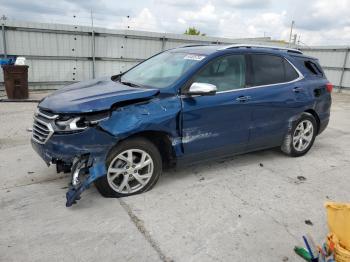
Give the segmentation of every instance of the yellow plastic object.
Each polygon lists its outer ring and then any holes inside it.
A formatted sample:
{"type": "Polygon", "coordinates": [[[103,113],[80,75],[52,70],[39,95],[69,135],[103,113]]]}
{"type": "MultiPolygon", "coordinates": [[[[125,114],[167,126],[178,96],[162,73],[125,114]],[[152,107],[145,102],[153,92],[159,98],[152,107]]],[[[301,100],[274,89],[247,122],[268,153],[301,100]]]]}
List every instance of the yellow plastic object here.
{"type": "Polygon", "coordinates": [[[335,257],[336,262],[350,262],[350,252],[347,250],[343,248],[339,245],[338,244],[335,248],[335,254],[334,259],[335,257]]]}
{"type": "Polygon", "coordinates": [[[349,251],[350,251],[350,204],[346,203],[327,202],[325,205],[327,212],[328,225],[330,233],[334,233],[339,240],[339,245],[349,251]]]}
{"type": "Polygon", "coordinates": [[[350,262],[350,252],[341,246],[337,237],[335,234],[334,234],[331,233],[327,235],[327,241],[326,241],[329,253],[333,253],[336,262],[350,262]]]}

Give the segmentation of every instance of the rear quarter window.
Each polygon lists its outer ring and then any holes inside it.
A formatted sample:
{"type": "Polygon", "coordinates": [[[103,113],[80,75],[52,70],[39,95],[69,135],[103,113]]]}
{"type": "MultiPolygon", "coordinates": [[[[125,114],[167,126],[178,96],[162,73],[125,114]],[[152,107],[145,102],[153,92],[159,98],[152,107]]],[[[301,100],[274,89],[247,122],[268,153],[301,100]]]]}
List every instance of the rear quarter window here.
{"type": "Polygon", "coordinates": [[[316,64],[314,61],[306,60],[305,62],[304,60],[304,65],[308,70],[308,71],[314,75],[322,77],[324,75],[322,70],[320,66],[319,66],[317,62],[316,64]]]}
{"type": "Polygon", "coordinates": [[[300,66],[304,68],[304,69],[308,74],[313,76],[324,77],[325,75],[320,65],[316,59],[309,58],[305,57],[295,57],[299,65],[300,66]]]}

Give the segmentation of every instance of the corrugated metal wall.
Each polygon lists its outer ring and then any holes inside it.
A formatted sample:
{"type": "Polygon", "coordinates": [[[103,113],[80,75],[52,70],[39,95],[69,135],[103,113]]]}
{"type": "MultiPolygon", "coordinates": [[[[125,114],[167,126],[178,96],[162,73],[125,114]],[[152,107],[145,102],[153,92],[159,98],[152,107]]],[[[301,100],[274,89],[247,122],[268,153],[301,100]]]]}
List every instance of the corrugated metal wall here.
{"type": "Polygon", "coordinates": [[[310,56],[317,57],[324,70],[327,77],[335,86],[345,88],[350,88],[350,59],[349,54],[350,46],[344,46],[342,47],[338,46],[331,46],[327,47],[315,47],[304,49],[302,49],[303,53],[310,56]]]}
{"type": "MultiPolygon", "coordinates": [[[[95,28],[93,37],[90,27],[82,26],[6,21],[5,30],[6,52],[8,56],[14,55],[26,57],[29,68],[29,84],[31,89],[45,89],[58,88],[71,82],[92,79],[94,70],[96,77],[123,72],[137,63],[163,50],[193,43],[219,43],[223,44],[236,43],[249,43],[271,44],[268,38],[240,39],[232,39],[159,33],[124,30],[113,30],[102,28],[95,28]],[[95,46],[95,55],[92,46],[94,40],[95,46]],[[92,63],[95,56],[95,64],[92,63]]],[[[5,54],[2,35],[0,33],[0,56],[5,54]]],[[[1,70],[0,77],[0,88],[3,87],[3,76],[1,70]]]]}
{"type": "MultiPolygon", "coordinates": [[[[269,38],[235,39],[183,35],[124,30],[113,30],[102,28],[95,28],[93,36],[90,27],[82,26],[7,21],[4,25],[5,33],[6,51],[4,47],[3,33],[0,33],[0,56],[9,55],[22,56],[26,57],[29,68],[29,84],[31,89],[55,89],[72,82],[85,80],[93,78],[93,73],[97,77],[119,73],[124,71],[139,62],[161,51],[183,45],[194,43],[217,43],[221,44],[244,43],[272,45],[283,45],[282,43],[269,40],[269,38]],[[93,42],[95,47],[93,53],[93,42]]],[[[349,47],[316,47],[314,48],[302,49],[304,53],[318,58],[323,66],[328,77],[336,86],[350,87],[350,59],[348,55],[349,47]],[[347,55],[347,60],[344,65],[344,60],[347,55]]],[[[3,89],[3,77],[2,70],[0,70],[0,89],[3,89]]]]}

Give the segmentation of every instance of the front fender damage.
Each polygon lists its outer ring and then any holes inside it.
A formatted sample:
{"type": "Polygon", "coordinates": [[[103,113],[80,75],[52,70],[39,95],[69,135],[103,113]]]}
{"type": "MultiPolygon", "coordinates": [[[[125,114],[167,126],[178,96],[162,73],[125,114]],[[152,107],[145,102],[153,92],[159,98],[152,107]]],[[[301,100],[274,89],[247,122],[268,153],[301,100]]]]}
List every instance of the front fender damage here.
{"type": "Polygon", "coordinates": [[[120,107],[113,111],[109,120],[100,123],[100,127],[105,131],[114,136],[116,136],[120,139],[124,139],[134,134],[146,131],[160,131],[168,133],[172,137],[178,137],[180,128],[178,119],[177,118],[181,110],[180,100],[176,97],[170,97],[161,99],[155,98],[151,100],[122,107],[120,107]]]}
{"type": "MultiPolygon", "coordinates": [[[[119,107],[112,111],[109,119],[99,122],[98,129],[109,136],[114,138],[116,142],[138,133],[145,131],[162,131],[168,133],[170,137],[179,137],[178,115],[181,109],[180,101],[176,97],[172,97],[164,100],[155,99],[145,102],[119,107]]],[[[76,203],[80,198],[81,193],[85,190],[89,188],[92,183],[99,178],[107,174],[106,165],[106,157],[108,152],[96,155],[90,153],[88,157],[80,157],[73,162],[72,169],[72,183],[66,195],[66,206],[69,207],[76,203]]],[[[175,150],[178,154],[182,153],[178,150],[175,150]]],[[[116,144],[115,142],[111,147],[116,144]]]]}

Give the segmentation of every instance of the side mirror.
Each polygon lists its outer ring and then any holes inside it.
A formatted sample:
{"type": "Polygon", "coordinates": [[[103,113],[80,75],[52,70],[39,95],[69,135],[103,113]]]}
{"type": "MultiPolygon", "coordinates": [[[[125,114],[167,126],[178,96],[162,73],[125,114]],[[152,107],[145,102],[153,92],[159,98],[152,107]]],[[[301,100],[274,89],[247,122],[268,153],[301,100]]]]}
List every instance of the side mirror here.
{"type": "Polygon", "coordinates": [[[194,82],[190,87],[187,93],[185,94],[190,96],[193,95],[215,95],[217,90],[217,88],[215,85],[207,83],[202,83],[194,82]]]}

